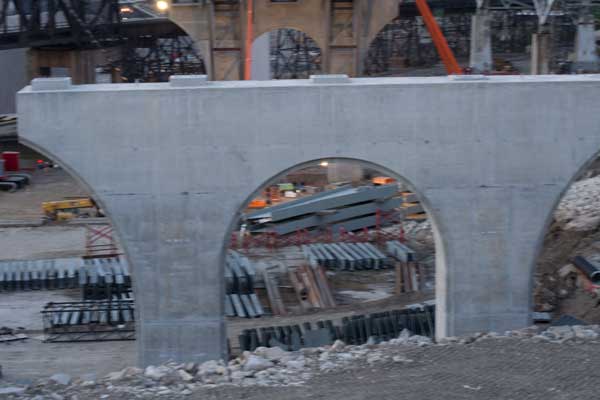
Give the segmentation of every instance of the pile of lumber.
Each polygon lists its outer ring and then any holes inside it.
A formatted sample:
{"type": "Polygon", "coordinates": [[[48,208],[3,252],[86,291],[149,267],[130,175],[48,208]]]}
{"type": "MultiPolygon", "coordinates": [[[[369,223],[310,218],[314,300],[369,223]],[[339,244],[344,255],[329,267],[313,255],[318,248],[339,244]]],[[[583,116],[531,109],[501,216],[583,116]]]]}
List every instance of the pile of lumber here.
{"type": "Polygon", "coordinates": [[[324,268],[319,265],[313,266],[303,265],[295,268],[289,268],[289,277],[301,308],[304,311],[314,308],[329,308],[336,307],[336,303],[333,296],[324,268]]]}

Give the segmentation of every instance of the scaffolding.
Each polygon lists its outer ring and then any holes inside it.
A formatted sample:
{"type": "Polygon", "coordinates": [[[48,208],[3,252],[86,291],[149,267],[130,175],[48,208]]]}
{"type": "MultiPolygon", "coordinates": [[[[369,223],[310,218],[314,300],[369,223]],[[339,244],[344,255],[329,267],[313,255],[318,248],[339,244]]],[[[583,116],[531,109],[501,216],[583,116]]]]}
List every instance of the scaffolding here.
{"type": "Polygon", "coordinates": [[[314,40],[304,33],[300,31],[292,29],[280,29],[270,33],[270,52],[271,74],[271,79],[306,79],[311,75],[321,73],[321,50],[314,40]]]}
{"type": "Polygon", "coordinates": [[[103,71],[114,73],[119,76],[120,82],[167,82],[170,75],[199,75],[206,74],[206,69],[203,60],[196,51],[192,39],[188,36],[181,35],[168,38],[148,37],[143,40],[136,38],[129,38],[122,47],[120,58],[109,65],[103,67],[103,71]]]}

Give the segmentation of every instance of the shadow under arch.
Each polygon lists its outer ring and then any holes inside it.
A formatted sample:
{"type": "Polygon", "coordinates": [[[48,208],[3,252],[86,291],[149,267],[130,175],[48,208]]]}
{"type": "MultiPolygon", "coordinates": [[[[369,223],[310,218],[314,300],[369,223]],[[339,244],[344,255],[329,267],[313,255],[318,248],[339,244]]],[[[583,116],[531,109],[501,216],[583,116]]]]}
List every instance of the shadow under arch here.
{"type": "Polygon", "coordinates": [[[323,69],[323,46],[307,32],[291,26],[282,26],[273,28],[257,34],[254,38],[252,46],[252,80],[281,79],[307,79],[310,75],[322,73],[323,69]]]}
{"type": "MultiPolygon", "coordinates": [[[[308,160],[294,165],[263,180],[257,188],[238,205],[237,210],[227,227],[223,241],[223,246],[220,259],[220,276],[224,276],[226,254],[232,243],[232,237],[248,204],[259,195],[264,188],[273,184],[283,177],[307,167],[318,165],[321,161],[352,163],[378,172],[391,177],[403,184],[412,192],[416,194],[426,213],[431,224],[434,241],[435,263],[435,286],[436,316],[435,321],[436,333],[441,330],[445,331],[446,322],[445,313],[436,311],[438,306],[443,311],[446,303],[445,295],[446,273],[445,241],[440,232],[440,219],[424,193],[407,178],[395,171],[383,165],[363,159],[347,157],[334,156],[308,160]]],[[[223,303],[225,302],[225,296],[223,292],[223,303]]]]}
{"type": "Polygon", "coordinates": [[[543,225],[542,226],[535,244],[535,256],[534,254],[532,265],[530,265],[529,284],[530,291],[529,302],[529,309],[533,311],[535,306],[534,297],[535,281],[535,277],[537,270],[537,263],[543,252],[545,239],[554,221],[554,215],[560,203],[567,193],[580,178],[584,176],[585,172],[589,170],[593,163],[600,159],[600,148],[590,156],[582,158],[585,160],[576,168],[576,171],[566,183],[560,192],[555,196],[554,200],[549,208],[543,225]]]}

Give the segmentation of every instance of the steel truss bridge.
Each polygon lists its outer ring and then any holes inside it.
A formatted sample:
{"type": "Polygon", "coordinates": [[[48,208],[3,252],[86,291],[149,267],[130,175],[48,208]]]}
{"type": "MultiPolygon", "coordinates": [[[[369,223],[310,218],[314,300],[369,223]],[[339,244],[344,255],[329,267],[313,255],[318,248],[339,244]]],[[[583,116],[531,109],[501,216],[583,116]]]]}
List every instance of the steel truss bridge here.
{"type": "MultiPolygon", "coordinates": [[[[119,67],[128,80],[162,80],[171,73],[203,73],[205,68],[201,58],[184,32],[164,15],[155,9],[153,0],[0,0],[0,50],[24,47],[66,47],[82,49],[99,49],[122,45],[122,56],[108,67],[119,67]]],[[[493,22],[505,18],[501,14],[528,16],[530,25],[527,34],[537,26],[542,27],[554,18],[570,19],[574,25],[576,20],[600,5],[600,0],[429,0],[429,4],[437,15],[453,49],[459,56],[468,51],[469,15],[478,10],[487,10],[499,16],[493,22]]],[[[413,0],[406,0],[401,3],[396,24],[378,36],[371,49],[365,70],[366,74],[378,74],[385,68],[389,58],[403,53],[420,65],[436,58],[435,50],[419,44],[417,19],[418,13],[413,0]]],[[[299,78],[319,70],[320,51],[313,41],[302,33],[283,32],[271,42],[271,63],[274,67],[274,78],[299,78]]],[[[178,0],[173,3],[238,3],[244,0],[178,0]]],[[[333,0],[333,2],[347,3],[349,0],[333,0]]]]}

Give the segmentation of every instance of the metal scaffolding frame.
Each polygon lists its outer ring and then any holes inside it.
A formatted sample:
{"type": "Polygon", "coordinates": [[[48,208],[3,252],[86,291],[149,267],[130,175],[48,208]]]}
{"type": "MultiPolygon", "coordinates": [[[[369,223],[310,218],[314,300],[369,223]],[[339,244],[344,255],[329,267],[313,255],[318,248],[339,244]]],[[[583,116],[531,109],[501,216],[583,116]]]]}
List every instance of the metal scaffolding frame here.
{"type": "Polygon", "coordinates": [[[305,79],[314,74],[318,74],[322,71],[321,64],[321,50],[315,41],[303,32],[293,29],[279,29],[270,33],[270,52],[271,74],[271,79],[305,79]]]}
{"type": "Polygon", "coordinates": [[[75,43],[81,46],[101,47],[105,42],[113,41],[119,32],[121,19],[118,0],[2,0],[0,4],[0,47],[14,47],[17,43],[19,47],[37,45],[52,45],[66,43],[75,43]]]}
{"type": "Polygon", "coordinates": [[[121,47],[121,57],[103,68],[107,72],[116,71],[122,82],[167,82],[170,75],[206,74],[206,68],[203,60],[196,50],[192,39],[188,36],[176,36],[163,38],[151,36],[140,38],[136,37],[128,38],[121,47]]]}
{"type": "MultiPolygon", "coordinates": [[[[433,66],[440,61],[437,51],[420,17],[403,17],[396,19],[385,27],[376,37],[371,44],[364,65],[364,74],[373,76],[389,74],[395,68],[433,66]]],[[[456,56],[460,58],[467,57],[469,52],[471,18],[470,14],[456,14],[452,13],[437,19],[450,47],[456,56]]]]}

